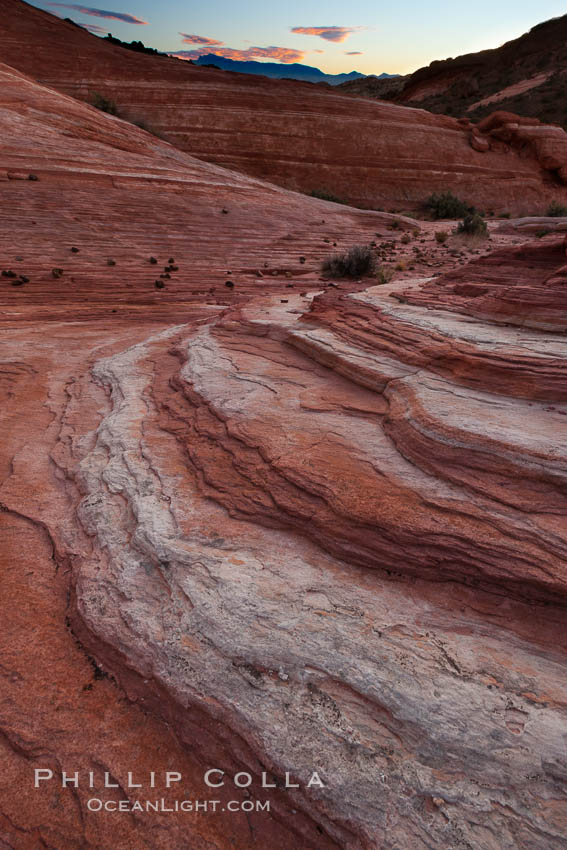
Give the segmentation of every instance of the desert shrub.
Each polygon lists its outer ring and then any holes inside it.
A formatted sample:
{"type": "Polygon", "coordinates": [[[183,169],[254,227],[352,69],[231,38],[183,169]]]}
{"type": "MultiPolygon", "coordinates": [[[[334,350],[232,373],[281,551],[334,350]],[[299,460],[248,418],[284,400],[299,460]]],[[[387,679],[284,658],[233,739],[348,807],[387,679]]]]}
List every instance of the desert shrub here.
{"type": "Polygon", "coordinates": [[[352,246],[347,252],[341,254],[337,253],[331,255],[324,260],[322,264],[322,272],[326,275],[337,278],[346,277],[354,278],[372,274],[375,269],[375,259],[370,246],[364,245],[352,246]]]}
{"type": "Polygon", "coordinates": [[[310,192],[310,196],[319,199],[341,204],[347,204],[347,202],[343,199],[334,195],[326,190],[322,189],[315,189],[310,192]]]}
{"type": "Polygon", "coordinates": [[[411,240],[411,237],[409,233],[404,233],[400,240],[402,244],[409,244],[411,240]]]}
{"type": "Polygon", "coordinates": [[[477,213],[465,215],[465,216],[458,226],[457,233],[473,236],[487,236],[488,232],[487,225],[482,216],[477,213]]]}
{"type": "Polygon", "coordinates": [[[438,243],[441,244],[445,243],[447,240],[449,235],[447,231],[438,231],[436,232],[435,233],[435,238],[438,243]]]}
{"type": "Polygon", "coordinates": [[[380,266],[376,274],[378,284],[383,285],[389,283],[393,276],[393,269],[389,266],[380,266]]]}
{"type": "Polygon", "coordinates": [[[462,218],[467,215],[475,212],[475,208],[455,196],[449,191],[443,193],[433,194],[425,201],[424,206],[434,219],[449,219],[462,218]]]}
{"type": "Polygon", "coordinates": [[[560,204],[556,201],[553,201],[549,207],[547,211],[547,216],[552,217],[567,217],[567,206],[560,204]]]}
{"type": "Polygon", "coordinates": [[[540,229],[535,232],[536,239],[537,238],[542,238],[549,234],[551,231],[548,229],[540,229]]]}
{"type": "Polygon", "coordinates": [[[104,96],[98,92],[94,92],[92,96],[91,102],[94,107],[106,113],[113,115],[118,115],[118,110],[114,101],[104,96]]]}

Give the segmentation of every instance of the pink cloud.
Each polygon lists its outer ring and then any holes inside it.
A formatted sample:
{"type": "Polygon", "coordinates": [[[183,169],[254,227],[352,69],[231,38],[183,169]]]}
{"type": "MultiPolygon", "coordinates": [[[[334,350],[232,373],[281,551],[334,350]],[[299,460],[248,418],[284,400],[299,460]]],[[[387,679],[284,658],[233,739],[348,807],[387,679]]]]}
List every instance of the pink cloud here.
{"type": "Polygon", "coordinates": [[[359,51],[344,51],[344,54],[347,55],[353,56],[356,55],[363,55],[363,52],[359,51]]]}
{"type": "Polygon", "coordinates": [[[107,34],[108,29],[97,25],[81,23],[80,26],[85,29],[92,33],[97,34],[107,34]]]}
{"type": "Polygon", "coordinates": [[[77,4],[72,4],[53,2],[48,3],[48,5],[59,8],[72,9],[81,13],[98,17],[116,20],[131,24],[147,25],[148,22],[127,13],[117,12],[88,7],[77,4]]]}
{"type": "Polygon", "coordinates": [[[190,44],[202,45],[211,46],[219,46],[224,45],[222,41],[217,40],[203,36],[196,35],[192,34],[183,33],[179,33],[183,38],[183,43],[190,44]]]}
{"type": "MultiPolygon", "coordinates": [[[[216,48],[212,51],[213,55],[240,61],[260,60],[265,59],[276,61],[286,64],[303,61],[305,52],[283,47],[271,46],[269,47],[252,47],[244,49],[235,49],[226,47],[216,48]]],[[[186,60],[190,59],[197,60],[200,56],[209,54],[211,51],[205,48],[203,49],[198,48],[193,50],[171,51],[170,55],[186,60]]]]}
{"type": "Polygon", "coordinates": [[[318,54],[324,54],[325,51],[324,50],[316,49],[310,52],[312,52],[318,54]]]}
{"type": "Polygon", "coordinates": [[[357,31],[365,28],[363,27],[351,27],[329,26],[320,26],[316,27],[294,27],[290,29],[292,33],[308,35],[313,36],[317,36],[331,42],[339,43],[345,41],[348,36],[357,31]]]}

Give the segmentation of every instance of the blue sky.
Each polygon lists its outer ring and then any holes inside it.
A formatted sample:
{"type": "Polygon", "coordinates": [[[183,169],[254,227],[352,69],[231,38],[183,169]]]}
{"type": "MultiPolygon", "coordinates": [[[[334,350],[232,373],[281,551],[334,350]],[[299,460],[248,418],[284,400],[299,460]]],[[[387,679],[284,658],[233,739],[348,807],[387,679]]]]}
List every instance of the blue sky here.
{"type": "Polygon", "coordinates": [[[101,0],[87,0],[84,6],[74,2],[53,4],[43,0],[35,0],[34,5],[80,23],[100,28],[102,33],[110,32],[124,40],[140,39],[146,44],[168,52],[180,51],[221,52],[233,57],[275,61],[297,61],[316,66],[329,73],[357,70],[363,73],[408,73],[432,61],[497,46],[521,34],[540,22],[565,13],[565,0],[541,0],[535,5],[532,0],[455,0],[451,3],[446,0],[407,0],[403,3],[379,3],[374,0],[324,0],[290,0],[270,7],[265,0],[209,0],[205,2],[191,3],[177,0],[101,0]],[[133,24],[128,18],[145,22],[133,24]],[[221,43],[209,45],[207,40],[221,43]]]}

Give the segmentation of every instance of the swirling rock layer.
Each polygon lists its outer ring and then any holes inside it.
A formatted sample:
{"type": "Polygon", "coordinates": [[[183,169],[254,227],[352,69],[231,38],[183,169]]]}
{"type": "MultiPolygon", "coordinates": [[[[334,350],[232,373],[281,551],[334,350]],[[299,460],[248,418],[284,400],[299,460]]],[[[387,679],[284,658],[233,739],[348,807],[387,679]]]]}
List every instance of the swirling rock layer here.
{"type": "Polygon", "coordinates": [[[565,348],[557,297],[565,254],[557,239],[465,267],[457,277],[407,279],[376,287],[374,278],[330,288],[315,270],[329,248],[367,241],[392,224],[390,216],[327,205],[193,159],[143,132],[2,67],[2,255],[1,312],[0,371],[5,438],[0,455],[0,519],[4,536],[0,726],[10,784],[0,797],[0,839],[8,848],[276,848],[550,850],[567,846],[566,757],[566,446],[565,348]],[[127,784],[128,771],[180,770],[196,788],[207,766],[255,776],[251,794],[231,787],[215,793],[221,800],[270,797],[271,812],[211,816],[94,816],[87,811],[88,790],[34,792],[29,780],[34,766],[110,772],[125,800],[142,796],[127,784]],[[535,327],[497,322],[496,261],[511,289],[518,268],[527,275],[535,327]],[[482,274],[493,300],[474,316],[458,299],[477,288],[482,274]],[[257,785],[263,772],[277,786],[264,796],[257,785]],[[324,787],[306,787],[315,769],[324,787]]]}

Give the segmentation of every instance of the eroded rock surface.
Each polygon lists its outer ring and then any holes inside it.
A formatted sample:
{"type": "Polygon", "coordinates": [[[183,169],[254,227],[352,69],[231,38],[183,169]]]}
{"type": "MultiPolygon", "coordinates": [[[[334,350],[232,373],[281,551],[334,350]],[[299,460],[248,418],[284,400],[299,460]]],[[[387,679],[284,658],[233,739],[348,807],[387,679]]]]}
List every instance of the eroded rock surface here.
{"type": "Polygon", "coordinates": [[[409,210],[418,207],[431,193],[450,190],[479,207],[526,215],[542,214],[554,197],[567,198],[563,177],[567,159],[567,135],[558,127],[519,128],[507,122],[507,137],[487,131],[471,134],[468,122],[384,102],[350,98],[317,85],[264,78],[192,66],[180,60],[133,53],[98,38],[73,25],[16,0],[0,0],[0,55],[3,61],[51,87],[91,103],[98,94],[113,101],[122,117],[140,123],[181,149],[210,162],[253,175],[301,192],[324,191],[361,207],[409,210]]]}
{"type": "Polygon", "coordinates": [[[145,133],[3,68],[2,213],[13,229],[2,229],[2,264],[17,277],[0,277],[3,335],[0,359],[6,439],[1,446],[0,496],[7,551],[0,726],[14,787],[25,788],[33,765],[110,770],[126,799],[128,770],[181,769],[194,783],[209,766],[274,778],[271,812],[209,819],[141,816],[95,820],[85,809],[87,794],[4,793],[0,837],[8,847],[131,847],[276,848],[550,850],[567,846],[566,743],[566,445],[565,343],[557,297],[565,249],[558,238],[471,264],[456,275],[405,279],[378,286],[374,278],[332,287],[318,273],[318,262],[331,248],[369,240],[392,225],[390,216],[327,205],[193,159],[145,133]],[[532,324],[498,320],[497,262],[512,290],[519,269],[526,277],[532,324]],[[484,274],[493,300],[474,315],[460,299],[471,299],[484,274]],[[164,262],[170,269],[163,290],[153,280],[164,262]],[[326,784],[305,788],[314,769],[326,784]],[[286,774],[301,787],[284,790],[286,774]]]}

